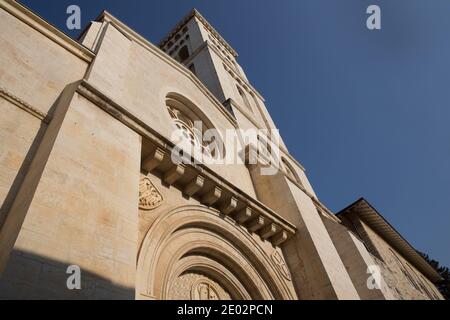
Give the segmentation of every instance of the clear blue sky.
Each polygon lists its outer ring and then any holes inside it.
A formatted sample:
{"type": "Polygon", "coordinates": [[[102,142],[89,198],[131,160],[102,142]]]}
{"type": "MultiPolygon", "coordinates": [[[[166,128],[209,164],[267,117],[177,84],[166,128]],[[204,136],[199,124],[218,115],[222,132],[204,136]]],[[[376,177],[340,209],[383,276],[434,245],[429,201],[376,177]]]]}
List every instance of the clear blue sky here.
{"type": "Polygon", "coordinates": [[[339,1],[331,0],[273,0],[157,1],[23,0],[22,2],[60,29],[73,36],[78,35],[65,29],[66,9],[69,4],[77,4],[81,7],[83,27],[105,9],[155,44],[193,7],[197,8],[240,54],[239,60],[253,85],[266,97],[267,105],[291,152],[307,168],[307,173],[320,199],[333,211],[338,211],[363,195],[370,202],[418,249],[426,252],[442,263],[450,266],[450,128],[450,0],[395,0],[378,1],[354,0],[339,1]],[[369,4],[378,4],[382,11],[382,31],[370,31],[365,27],[366,9],[369,4]]]}

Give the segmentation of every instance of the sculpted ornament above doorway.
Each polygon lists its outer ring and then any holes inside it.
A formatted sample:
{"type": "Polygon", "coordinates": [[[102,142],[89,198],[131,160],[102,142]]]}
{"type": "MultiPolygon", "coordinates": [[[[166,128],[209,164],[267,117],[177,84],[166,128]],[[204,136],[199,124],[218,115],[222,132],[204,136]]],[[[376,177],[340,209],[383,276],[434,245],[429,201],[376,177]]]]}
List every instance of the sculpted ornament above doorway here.
{"type": "Polygon", "coordinates": [[[281,275],[287,280],[291,281],[291,275],[286,263],[282,255],[276,250],[274,250],[271,256],[272,260],[276,266],[281,275]]]}
{"type": "Polygon", "coordinates": [[[192,272],[188,272],[177,277],[172,285],[168,296],[169,300],[231,300],[231,294],[222,286],[218,282],[203,274],[192,272]]]}
{"type": "Polygon", "coordinates": [[[194,300],[219,300],[220,298],[218,291],[215,286],[212,282],[206,279],[200,279],[192,285],[191,292],[191,299],[194,300]]]}
{"type": "Polygon", "coordinates": [[[147,211],[153,210],[159,207],[163,202],[163,198],[161,194],[152,183],[150,179],[147,176],[141,175],[140,183],[139,188],[139,209],[147,211]]]}

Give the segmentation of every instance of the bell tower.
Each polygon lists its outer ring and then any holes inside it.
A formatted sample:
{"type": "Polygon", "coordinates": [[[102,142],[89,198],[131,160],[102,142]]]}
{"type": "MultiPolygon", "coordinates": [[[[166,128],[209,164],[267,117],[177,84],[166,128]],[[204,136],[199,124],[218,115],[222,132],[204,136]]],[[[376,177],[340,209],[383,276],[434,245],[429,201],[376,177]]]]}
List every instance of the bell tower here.
{"type": "MultiPolygon", "coordinates": [[[[286,241],[282,248],[287,264],[293,275],[293,282],[301,299],[359,299],[358,295],[321,218],[324,214],[332,220],[332,214],[324,211],[323,207],[317,198],[307,178],[303,167],[291,156],[283,142],[279,136],[279,156],[281,161],[274,175],[262,174],[262,170],[268,163],[257,153],[257,164],[247,164],[255,191],[257,200],[269,207],[282,217],[295,225],[297,229],[296,235],[286,241]]],[[[200,80],[235,119],[238,128],[245,130],[252,129],[258,130],[258,139],[267,140],[269,138],[273,141],[275,125],[266,107],[264,98],[250,83],[243,70],[237,61],[238,54],[206,20],[195,8],[178,24],[160,44],[160,48],[173,58],[187,67],[200,80]]],[[[256,154],[249,144],[246,148],[249,153],[256,154]]]]}
{"type": "Polygon", "coordinates": [[[264,99],[249,82],[243,69],[237,61],[238,54],[197,10],[193,9],[160,43],[159,47],[166,53],[179,62],[186,66],[214,95],[237,120],[239,127],[246,129],[250,128],[261,129],[275,129],[275,126],[264,104],[264,99]]]}

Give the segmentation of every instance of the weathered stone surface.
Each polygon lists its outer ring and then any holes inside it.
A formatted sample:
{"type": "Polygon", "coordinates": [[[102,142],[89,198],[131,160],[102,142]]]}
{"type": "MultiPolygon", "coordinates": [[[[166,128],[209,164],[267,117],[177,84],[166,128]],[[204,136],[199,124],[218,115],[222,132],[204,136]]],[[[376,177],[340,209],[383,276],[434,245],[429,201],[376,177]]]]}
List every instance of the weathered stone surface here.
{"type": "MultiPolygon", "coordinates": [[[[0,0],[0,112],[0,299],[176,299],[356,299],[441,298],[429,280],[403,257],[385,243],[383,238],[362,222],[358,225],[368,239],[358,239],[349,226],[330,216],[317,199],[301,165],[290,155],[281,140],[282,169],[272,176],[261,176],[261,164],[195,165],[173,163],[171,156],[175,139],[172,135],[175,128],[183,128],[187,136],[195,130],[188,124],[197,118],[224,135],[227,129],[266,129],[275,128],[261,95],[251,86],[236,59],[236,53],[197,11],[193,11],[159,48],[150,43],[106,12],[86,30],[80,44],[70,39],[15,1],[0,0]],[[381,266],[387,290],[380,293],[367,291],[364,269],[372,263],[381,266]],[[68,266],[80,266],[82,290],[67,290],[68,266]],[[168,46],[177,36],[178,48],[187,43],[188,57],[183,57],[168,46]],[[378,262],[364,246],[370,241],[382,256],[385,263],[378,262]],[[404,266],[414,271],[416,289],[404,272],[404,266]],[[168,107],[181,109],[183,117],[172,116],[168,107]]],[[[240,157],[246,146],[239,146],[236,157],[240,157]]],[[[206,145],[190,140],[201,149],[206,145]]]]}

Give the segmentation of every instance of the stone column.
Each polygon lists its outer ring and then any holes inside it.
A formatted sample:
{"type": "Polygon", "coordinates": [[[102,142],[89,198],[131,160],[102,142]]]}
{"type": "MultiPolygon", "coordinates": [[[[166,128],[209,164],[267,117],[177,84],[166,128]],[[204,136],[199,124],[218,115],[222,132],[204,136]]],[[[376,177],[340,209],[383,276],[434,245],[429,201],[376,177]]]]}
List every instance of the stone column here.
{"type": "Polygon", "coordinates": [[[298,186],[290,181],[280,170],[274,175],[261,175],[261,168],[265,165],[260,162],[257,164],[248,166],[252,177],[258,199],[297,227],[296,235],[285,242],[282,247],[285,258],[293,278],[294,286],[300,299],[359,299],[359,296],[351,280],[314,203],[298,186]]]}
{"type": "Polygon", "coordinates": [[[141,139],[140,135],[97,106],[94,102],[87,99],[96,100],[95,96],[81,95],[79,86],[75,94],[71,91],[67,98],[63,94],[22,186],[19,191],[3,229],[0,230],[0,250],[2,266],[6,268],[0,280],[0,292],[5,298],[92,299],[134,299],[138,230],[139,183],[141,158],[141,139]],[[67,290],[68,266],[77,265],[80,271],[81,290],[67,290]],[[11,253],[9,261],[6,250],[11,253]]]}
{"type": "Polygon", "coordinates": [[[335,221],[323,216],[322,219],[343,262],[361,299],[366,300],[387,300],[394,299],[392,292],[387,286],[382,276],[381,269],[376,260],[368,251],[361,240],[354,235],[347,227],[335,221]],[[367,281],[371,275],[369,272],[369,267],[374,267],[379,268],[380,272],[379,277],[380,283],[379,281],[380,288],[369,288],[367,281]]]}

